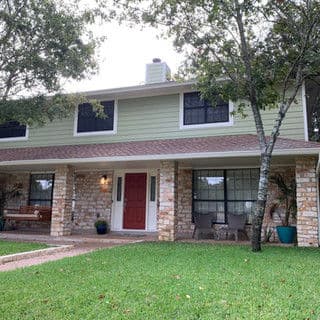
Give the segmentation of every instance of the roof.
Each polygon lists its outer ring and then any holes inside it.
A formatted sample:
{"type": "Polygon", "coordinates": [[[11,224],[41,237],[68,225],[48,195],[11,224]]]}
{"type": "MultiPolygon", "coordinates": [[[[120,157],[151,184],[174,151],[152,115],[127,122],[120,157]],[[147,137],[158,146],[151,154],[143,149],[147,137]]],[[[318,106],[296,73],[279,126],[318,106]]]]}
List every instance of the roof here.
{"type": "MultiPolygon", "coordinates": [[[[122,142],[116,143],[94,144],[71,145],[57,146],[13,148],[0,150],[0,165],[12,165],[38,163],[64,163],[114,161],[145,160],[188,159],[195,158],[259,156],[260,153],[257,135],[240,135],[216,136],[191,138],[122,142]]],[[[274,150],[274,155],[303,155],[307,154],[316,155],[320,153],[320,143],[282,138],[278,138],[274,150]]]]}

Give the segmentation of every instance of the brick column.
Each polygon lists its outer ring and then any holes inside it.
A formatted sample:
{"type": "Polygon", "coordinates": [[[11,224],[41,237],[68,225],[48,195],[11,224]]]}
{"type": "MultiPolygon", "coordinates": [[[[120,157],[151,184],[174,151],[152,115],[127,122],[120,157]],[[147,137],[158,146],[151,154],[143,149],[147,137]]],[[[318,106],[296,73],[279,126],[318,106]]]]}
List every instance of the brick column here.
{"type": "Polygon", "coordinates": [[[158,225],[158,236],[159,240],[168,241],[173,241],[176,239],[177,219],[178,200],[177,189],[178,167],[177,162],[173,161],[161,161],[160,166],[159,210],[158,225]]]}
{"type": "Polygon", "coordinates": [[[51,236],[63,236],[71,234],[71,227],[72,205],[73,183],[73,171],[72,167],[68,166],[61,166],[56,168],[55,173],[53,196],[52,216],[51,225],[51,236]]]}
{"type": "Polygon", "coordinates": [[[178,200],[177,227],[178,237],[191,237],[192,235],[194,226],[192,222],[192,169],[178,169],[178,200]]]}
{"type": "Polygon", "coordinates": [[[316,159],[312,157],[302,157],[296,159],[296,172],[297,194],[297,234],[298,246],[312,246],[317,247],[319,243],[318,240],[318,220],[317,197],[318,197],[317,190],[316,161],[316,159]]]}

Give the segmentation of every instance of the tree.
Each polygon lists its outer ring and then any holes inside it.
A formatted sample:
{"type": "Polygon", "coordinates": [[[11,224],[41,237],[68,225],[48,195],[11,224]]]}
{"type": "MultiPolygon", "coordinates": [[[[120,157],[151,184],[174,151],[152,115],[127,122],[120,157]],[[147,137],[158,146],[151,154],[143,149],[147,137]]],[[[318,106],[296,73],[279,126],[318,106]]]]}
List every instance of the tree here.
{"type": "Polygon", "coordinates": [[[13,120],[30,125],[43,124],[49,120],[66,117],[82,99],[76,96],[62,94],[62,82],[67,79],[75,79],[79,80],[96,71],[97,66],[94,56],[95,49],[101,39],[94,39],[88,27],[94,23],[99,15],[97,8],[92,6],[88,9],[82,9],[81,2],[73,0],[66,2],[55,0],[2,0],[0,4],[0,123],[13,120]]]}
{"type": "Polygon", "coordinates": [[[259,188],[256,207],[253,218],[252,251],[261,251],[261,231],[265,209],[272,153],[283,121],[288,110],[294,102],[298,92],[306,79],[318,76],[320,72],[320,2],[311,0],[225,0],[221,1],[205,0],[154,0],[150,1],[136,0],[113,0],[114,9],[110,14],[120,19],[160,28],[167,35],[173,37],[175,47],[186,54],[186,61],[184,67],[184,75],[197,77],[198,87],[203,97],[215,101],[217,95],[235,101],[247,101],[239,103],[236,112],[245,115],[249,107],[253,113],[261,154],[259,188]],[[260,110],[276,107],[277,111],[272,131],[266,134],[260,110]]]}

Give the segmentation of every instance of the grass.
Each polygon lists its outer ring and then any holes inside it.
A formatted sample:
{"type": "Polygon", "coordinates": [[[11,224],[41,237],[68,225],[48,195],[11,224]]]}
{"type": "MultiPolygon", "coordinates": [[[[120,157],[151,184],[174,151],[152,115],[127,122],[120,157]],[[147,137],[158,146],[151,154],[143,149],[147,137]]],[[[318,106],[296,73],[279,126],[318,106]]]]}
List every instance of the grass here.
{"type": "Polygon", "coordinates": [[[36,243],[20,242],[16,242],[10,241],[0,240],[0,256],[6,255],[23,252],[46,248],[49,247],[45,244],[36,243]]]}
{"type": "Polygon", "coordinates": [[[200,244],[166,243],[142,243],[98,251],[85,255],[9,272],[0,273],[0,313],[2,319],[164,319],[316,319],[320,319],[320,249],[308,249],[268,247],[261,253],[251,253],[249,247],[200,244]]]}

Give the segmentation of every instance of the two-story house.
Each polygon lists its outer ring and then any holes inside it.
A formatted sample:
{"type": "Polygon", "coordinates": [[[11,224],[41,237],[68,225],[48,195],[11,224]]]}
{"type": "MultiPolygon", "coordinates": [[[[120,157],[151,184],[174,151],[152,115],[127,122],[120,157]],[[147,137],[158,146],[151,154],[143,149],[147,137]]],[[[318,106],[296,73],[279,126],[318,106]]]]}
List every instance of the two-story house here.
{"type": "MultiPolygon", "coordinates": [[[[22,183],[23,187],[22,195],[9,201],[7,207],[18,207],[24,205],[52,206],[52,217],[50,222],[18,223],[25,228],[46,227],[53,236],[67,235],[71,233],[91,231],[98,217],[106,219],[110,224],[112,231],[131,232],[157,232],[160,240],[173,240],[180,236],[191,236],[193,229],[192,213],[214,213],[214,228],[221,233],[226,223],[226,212],[247,213],[248,230],[256,199],[259,177],[259,148],[252,114],[244,119],[230,114],[237,102],[219,101],[216,109],[200,98],[194,87],[194,82],[177,83],[168,79],[169,70],[166,64],[157,60],[146,67],[146,81],[145,85],[89,92],[84,93],[90,98],[100,99],[104,107],[107,118],[97,118],[90,104],[79,105],[73,116],[61,121],[54,121],[40,128],[31,128],[12,122],[0,125],[0,171],[2,178],[7,184],[22,183]]],[[[272,172],[279,172],[296,179],[298,211],[297,219],[298,243],[302,246],[319,246],[318,170],[320,149],[317,143],[308,141],[307,117],[305,87],[299,93],[297,100],[288,113],[275,148],[272,164],[272,172]]],[[[275,111],[263,111],[266,132],[271,132],[275,111]]],[[[272,204],[276,196],[275,188],[270,186],[268,206],[272,204]]]]}

